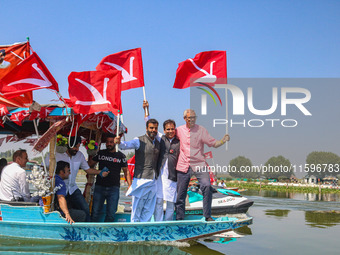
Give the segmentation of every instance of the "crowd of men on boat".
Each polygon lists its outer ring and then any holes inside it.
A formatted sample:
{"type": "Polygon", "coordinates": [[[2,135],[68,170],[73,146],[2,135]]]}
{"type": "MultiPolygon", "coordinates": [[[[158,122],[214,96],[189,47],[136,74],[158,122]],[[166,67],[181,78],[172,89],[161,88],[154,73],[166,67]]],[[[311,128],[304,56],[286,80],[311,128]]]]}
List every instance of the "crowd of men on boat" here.
{"type": "MultiPolygon", "coordinates": [[[[195,175],[199,183],[203,196],[203,215],[207,221],[212,221],[211,212],[212,194],[213,190],[211,186],[209,172],[205,171],[204,145],[217,148],[230,140],[228,133],[220,140],[213,138],[204,127],[196,124],[197,117],[195,111],[191,109],[184,110],[183,116],[186,124],[176,128],[176,121],[168,119],[163,122],[163,128],[164,134],[158,132],[159,122],[149,116],[149,103],[145,100],[142,105],[145,111],[146,133],[129,141],[121,141],[121,137],[106,133],[106,149],[98,151],[97,155],[86,160],[84,155],[79,149],[81,142],[80,137],[71,137],[66,153],[56,153],[55,186],[60,188],[56,191],[55,207],[69,223],[78,222],[96,222],[100,221],[103,208],[106,200],[106,211],[105,222],[113,222],[118,206],[120,190],[120,173],[122,169],[128,185],[126,195],[132,197],[131,222],[145,222],[150,221],[153,215],[155,221],[184,220],[186,199],[190,178],[195,175]],[[96,180],[93,197],[92,213],[76,182],[76,176],[81,168],[88,174],[96,174],[96,180]],[[122,150],[135,149],[135,162],[134,177],[132,178],[128,170],[126,156],[120,151],[116,151],[116,145],[122,150]],[[162,206],[166,203],[165,212],[162,206]],[[97,164],[99,170],[95,169],[97,164]]],[[[13,163],[0,168],[0,200],[9,201],[34,201],[40,198],[31,198],[24,168],[28,160],[27,151],[18,149],[13,155],[13,163]]]]}

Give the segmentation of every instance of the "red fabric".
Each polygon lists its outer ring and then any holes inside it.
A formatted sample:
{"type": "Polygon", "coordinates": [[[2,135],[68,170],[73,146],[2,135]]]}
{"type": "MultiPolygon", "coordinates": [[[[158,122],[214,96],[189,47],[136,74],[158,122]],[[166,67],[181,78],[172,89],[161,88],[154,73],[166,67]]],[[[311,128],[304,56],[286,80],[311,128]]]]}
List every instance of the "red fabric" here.
{"type": "Polygon", "coordinates": [[[131,177],[131,179],[133,179],[135,166],[135,155],[127,161],[128,165],[128,169],[130,173],[131,177]]]}
{"type": "MultiPolygon", "coordinates": [[[[3,61],[10,63],[7,68],[0,68],[0,81],[9,72],[13,69],[19,64],[26,58],[30,55],[30,47],[29,42],[24,42],[26,43],[21,43],[12,45],[4,46],[0,46],[0,50],[5,50],[5,55],[3,59],[4,60],[0,60],[1,63],[5,63],[3,61]]],[[[8,106],[23,107],[27,107],[31,105],[33,100],[32,92],[28,92],[18,97],[7,99],[0,97],[0,102],[8,106]]]]}
{"type": "Polygon", "coordinates": [[[26,141],[23,142],[26,143],[32,144],[33,142],[33,144],[38,140],[34,138],[27,138],[26,141]]]}
{"type": "MultiPolygon", "coordinates": [[[[210,171],[209,172],[210,182],[213,186],[214,182],[217,182],[217,178],[214,172],[210,171]]],[[[207,162],[206,165],[208,168],[209,170],[209,166],[207,162]]]]}
{"type": "Polygon", "coordinates": [[[134,88],[142,87],[144,86],[143,67],[141,51],[141,48],[138,48],[124,51],[109,55],[103,58],[96,68],[96,70],[117,70],[121,71],[122,75],[122,84],[121,82],[122,90],[126,90],[134,88]]]}
{"type": "Polygon", "coordinates": [[[227,78],[227,77],[226,51],[208,51],[199,53],[192,59],[188,59],[178,64],[178,67],[176,73],[176,77],[175,82],[173,87],[178,89],[182,89],[186,88],[190,86],[190,80],[193,82],[213,83],[219,78],[227,78]]]}
{"type": "Polygon", "coordinates": [[[3,104],[0,104],[0,117],[4,116],[5,115],[9,114],[7,107],[3,104]]]}
{"type": "Polygon", "coordinates": [[[26,59],[19,65],[6,75],[1,81],[0,86],[0,90],[4,95],[5,98],[12,98],[27,92],[40,89],[51,89],[59,92],[58,84],[47,68],[36,53],[34,53],[26,59]]]}
{"type": "Polygon", "coordinates": [[[0,79],[2,79],[9,72],[13,69],[20,63],[21,63],[23,59],[27,58],[30,54],[30,47],[29,42],[24,42],[26,43],[21,43],[12,45],[4,46],[0,46],[0,50],[5,50],[5,54],[4,61],[8,62],[10,63],[8,67],[6,68],[0,68],[0,79]]]}
{"type": "Polygon", "coordinates": [[[212,151],[210,151],[205,153],[204,152],[204,157],[207,159],[212,159],[213,158],[212,151]]]}
{"type": "Polygon", "coordinates": [[[22,126],[22,123],[25,118],[29,116],[29,111],[27,110],[22,110],[24,111],[17,112],[12,114],[10,118],[13,122],[20,126],[22,126]]]}
{"type": "Polygon", "coordinates": [[[110,111],[117,115],[119,110],[121,111],[121,72],[112,70],[110,71],[97,71],[77,72],[73,72],[68,76],[69,86],[69,93],[70,99],[73,105],[73,109],[75,113],[92,114],[90,113],[110,111]]]}
{"type": "Polygon", "coordinates": [[[38,139],[33,148],[33,151],[37,151],[40,152],[45,148],[46,148],[53,136],[55,136],[63,126],[67,123],[66,120],[67,119],[63,119],[54,123],[43,135],[38,139]]]}
{"type": "Polygon", "coordinates": [[[75,118],[73,126],[73,129],[69,131],[69,135],[71,132],[71,136],[76,136],[77,134],[77,132],[81,124],[88,119],[89,119],[90,115],[88,114],[79,114],[74,117],[75,118]]]}
{"type": "Polygon", "coordinates": [[[37,118],[38,118],[42,119],[47,117],[55,108],[56,107],[41,107],[41,110],[39,111],[33,111],[30,115],[29,120],[33,120],[37,118]]]}
{"type": "Polygon", "coordinates": [[[10,142],[14,136],[12,135],[8,136],[6,136],[6,143],[10,142]]]}

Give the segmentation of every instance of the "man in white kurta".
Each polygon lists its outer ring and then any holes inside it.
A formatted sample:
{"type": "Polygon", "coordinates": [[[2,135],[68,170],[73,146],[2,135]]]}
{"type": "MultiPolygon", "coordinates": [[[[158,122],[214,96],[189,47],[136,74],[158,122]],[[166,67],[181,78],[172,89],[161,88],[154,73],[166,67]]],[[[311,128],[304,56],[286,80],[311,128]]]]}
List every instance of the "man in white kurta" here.
{"type": "Polygon", "coordinates": [[[146,222],[150,220],[154,212],[156,201],[156,193],[157,189],[156,184],[156,179],[158,175],[158,159],[160,147],[160,143],[156,138],[158,130],[158,122],[151,118],[146,124],[146,134],[137,138],[137,137],[130,141],[123,141],[121,142],[119,137],[115,137],[115,143],[119,144],[119,148],[123,150],[130,149],[135,149],[136,154],[135,159],[136,159],[134,176],[131,187],[128,190],[126,194],[132,196],[132,203],[131,222],[146,222]]]}
{"type": "MultiPolygon", "coordinates": [[[[156,182],[157,184],[157,197],[155,209],[154,214],[154,221],[172,221],[174,214],[174,209],[177,196],[177,179],[176,166],[179,154],[179,141],[176,137],[176,125],[175,121],[169,119],[169,120],[164,121],[163,125],[164,135],[162,133],[158,132],[156,139],[160,142],[161,146],[160,159],[160,168],[159,177],[156,182]],[[166,204],[165,215],[164,212],[164,208],[163,206],[165,200],[166,204]]],[[[145,113],[145,121],[148,121],[150,117],[149,114],[149,105],[148,101],[144,101],[143,106],[145,113]]]]}
{"type": "Polygon", "coordinates": [[[9,201],[30,201],[30,197],[29,186],[26,180],[26,173],[23,167],[25,167],[27,162],[28,162],[28,158],[26,150],[17,150],[13,155],[13,163],[9,165],[4,168],[1,175],[0,190],[0,200],[9,201]]]}

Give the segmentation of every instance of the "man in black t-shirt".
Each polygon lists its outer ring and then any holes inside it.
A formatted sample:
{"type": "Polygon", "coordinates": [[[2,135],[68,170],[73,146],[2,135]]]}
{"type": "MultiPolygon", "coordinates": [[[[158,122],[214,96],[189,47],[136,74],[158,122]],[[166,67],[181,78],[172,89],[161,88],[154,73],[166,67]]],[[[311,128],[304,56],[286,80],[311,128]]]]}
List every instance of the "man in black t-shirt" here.
{"type": "Polygon", "coordinates": [[[99,161],[99,170],[105,170],[109,172],[107,177],[103,178],[99,175],[97,176],[95,186],[93,198],[92,217],[92,222],[98,222],[102,211],[105,200],[106,200],[106,213],[105,222],[114,222],[114,214],[116,213],[119,199],[120,175],[121,169],[123,169],[125,177],[130,188],[131,184],[131,177],[127,167],[127,161],[125,156],[121,151],[116,152],[115,148],[114,139],[115,135],[111,134],[108,134],[106,140],[106,150],[100,150],[89,162],[92,168],[99,161]]]}

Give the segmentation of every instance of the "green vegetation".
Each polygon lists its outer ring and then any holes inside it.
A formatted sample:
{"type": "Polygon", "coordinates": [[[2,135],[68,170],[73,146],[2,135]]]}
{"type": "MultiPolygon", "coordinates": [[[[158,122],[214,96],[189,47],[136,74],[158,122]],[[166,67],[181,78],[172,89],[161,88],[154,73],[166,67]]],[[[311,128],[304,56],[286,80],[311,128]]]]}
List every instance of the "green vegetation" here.
{"type": "Polygon", "coordinates": [[[128,160],[134,156],[136,154],[134,152],[131,152],[127,153],[126,157],[127,159],[128,160]]]}
{"type": "Polygon", "coordinates": [[[230,175],[236,178],[256,178],[260,176],[260,174],[259,172],[251,171],[252,163],[250,159],[246,158],[243,156],[238,156],[230,161],[230,166],[236,168],[236,171],[230,172],[230,175]],[[248,171],[245,170],[249,169],[248,170],[248,171]]]}
{"type": "MultiPolygon", "coordinates": [[[[240,188],[241,189],[246,189],[261,190],[259,189],[267,190],[271,190],[281,192],[287,192],[310,193],[319,193],[319,187],[306,187],[300,186],[302,187],[296,186],[285,186],[269,185],[265,183],[257,184],[258,183],[240,182],[237,183],[233,182],[229,182],[225,184],[230,187],[231,186],[236,186],[240,188]]],[[[335,189],[321,188],[321,192],[324,193],[340,193],[340,189],[335,189]]]]}
{"type": "Polygon", "coordinates": [[[0,153],[0,158],[4,158],[9,162],[11,162],[13,160],[12,155],[13,157],[14,150],[7,150],[9,151],[1,152],[0,153]]]}
{"type": "Polygon", "coordinates": [[[271,157],[265,164],[265,166],[269,168],[268,169],[264,174],[265,177],[272,179],[283,179],[288,178],[292,175],[293,169],[291,166],[291,162],[287,159],[281,155],[276,157],[271,157]]]}
{"type": "Polygon", "coordinates": [[[316,176],[318,178],[323,178],[328,175],[335,176],[339,174],[339,168],[336,169],[336,165],[337,166],[339,167],[340,163],[340,157],[337,155],[331,152],[319,152],[315,151],[310,153],[307,157],[306,161],[305,170],[308,174],[316,176]]]}

